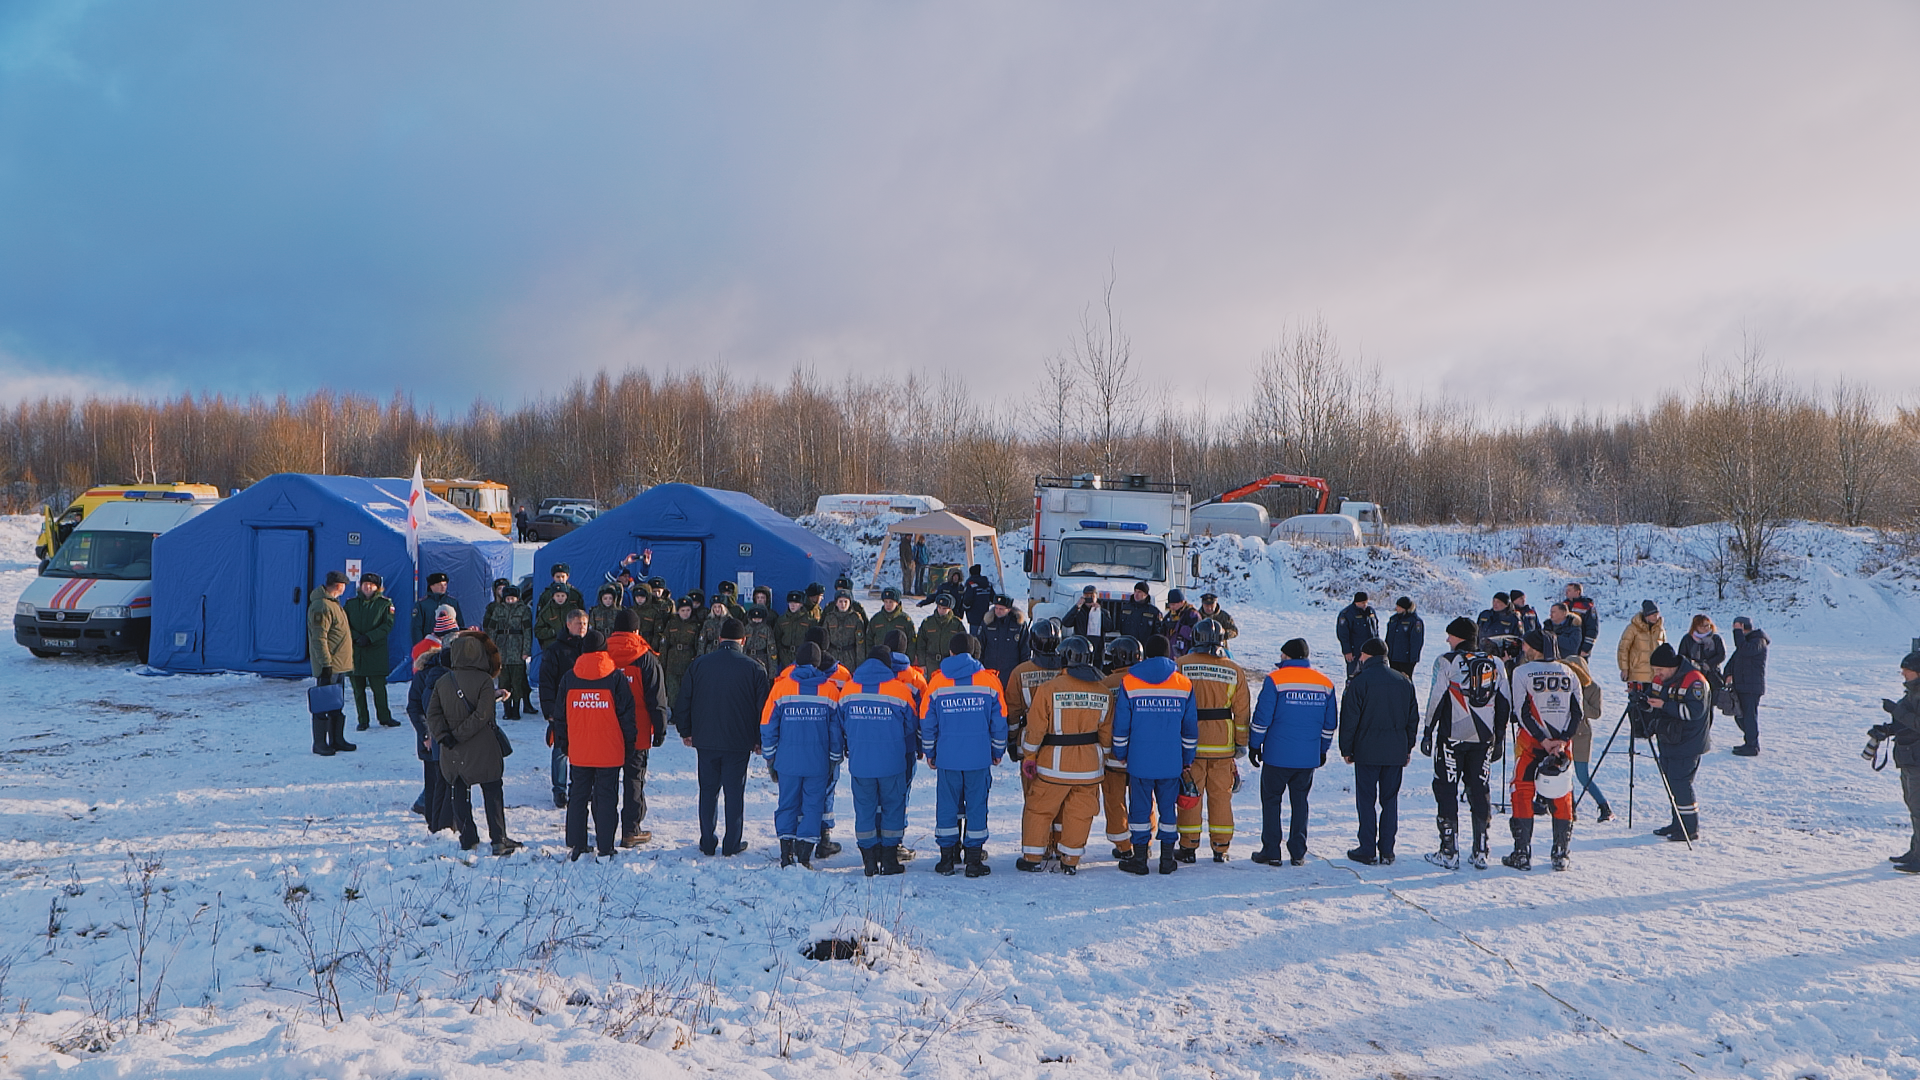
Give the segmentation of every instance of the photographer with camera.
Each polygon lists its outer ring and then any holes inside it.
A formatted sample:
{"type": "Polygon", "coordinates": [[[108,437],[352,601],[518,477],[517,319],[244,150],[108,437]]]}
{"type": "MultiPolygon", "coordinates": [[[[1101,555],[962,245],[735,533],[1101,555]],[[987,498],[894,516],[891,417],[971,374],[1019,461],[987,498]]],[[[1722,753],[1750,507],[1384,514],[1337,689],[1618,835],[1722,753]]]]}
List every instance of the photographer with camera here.
{"type": "Polygon", "coordinates": [[[1673,841],[1690,841],[1698,838],[1698,807],[1693,784],[1706,747],[1709,723],[1709,689],[1705,676],[1669,644],[1661,643],[1649,659],[1654,683],[1633,700],[1636,706],[1644,705],[1659,751],[1658,764],[1673,804],[1674,820],[1654,833],[1673,841]]]}
{"type": "Polygon", "coordinates": [[[1514,774],[1511,789],[1513,852],[1501,860],[1504,865],[1521,871],[1531,870],[1531,844],[1537,795],[1548,802],[1552,821],[1551,863],[1556,871],[1570,870],[1570,845],[1573,821],[1573,777],[1569,746],[1582,717],[1578,680],[1569,667],[1546,658],[1552,645],[1538,629],[1523,636],[1523,660],[1511,673],[1511,697],[1516,722],[1514,774]]]}
{"type": "Polygon", "coordinates": [[[1896,869],[1908,874],[1920,874],[1920,649],[1903,657],[1900,674],[1905,688],[1904,697],[1898,701],[1884,698],[1880,706],[1890,715],[1890,720],[1871,729],[1870,733],[1876,740],[1893,739],[1892,760],[1900,769],[1902,793],[1911,818],[1912,832],[1907,852],[1889,858],[1896,869]]]}

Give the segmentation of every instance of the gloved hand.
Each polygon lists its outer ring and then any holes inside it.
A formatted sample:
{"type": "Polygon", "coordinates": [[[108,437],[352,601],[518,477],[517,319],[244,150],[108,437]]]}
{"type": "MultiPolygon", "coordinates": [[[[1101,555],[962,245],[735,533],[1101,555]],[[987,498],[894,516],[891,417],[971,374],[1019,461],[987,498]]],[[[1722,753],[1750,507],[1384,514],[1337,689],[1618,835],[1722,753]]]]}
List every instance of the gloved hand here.
{"type": "Polygon", "coordinates": [[[440,735],[437,740],[441,746],[451,748],[457,746],[457,742],[450,732],[440,735]]]}
{"type": "Polygon", "coordinates": [[[1882,710],[1892,715],[1895,710],[1897,703],[1891,699],[1883,699],[1881,703],[1882,710]]]}
{"type": "Polygon", "coordinates": [[[323,667],[318,678],[318,682],[323,685],[331,684],[333,681],[333,669],[330,667],[323,667]]]}
{"type": "Polygon", "coordinates": [[[1248,758],[1248,748],[1244,746],[1236,746],[1233,757],[1237,760],[1248,758]]]}
{"type": "Polygon", "coordinates": [[[1246,756],[1250,764],[1257,769],[1263,767],[1263,753],[1258,749],[1248,748],[1246,756]]]}
{"type": "Polygon", "coordinates": [[[1895,725],[1887,724],[1877,725],[1869,729],[1869,734],[1876,739],[1885,739],[1893,736],[1895,732],[1895,725]]]}
{"type": "Polygon", "coordinates": [[[1319,762],[1319,766],[1324,767],[1327,762],[1327,751],[1323,750],[1320,755],[1319,762]]]}
{"type": "Polygon", "coordinates": [[[369,645],[370,641],[366,635],[362,634],[355,634],[352,638],[352,643],[357,647],[365,647],[369,645]]]}
{"type": "Polygon", "coordinates": [[[776,785],[779,781],[777,769],[769,761],[768,768],[769,777],[776,785]]]}
{"type": "Polygon", "coordinates": [[[651,740],[651,748],[658,748],[664,745],[665,738],[665,733],[663,729],[656,729],[651,740]]]}
{"type": "Polygon", "coordinates": [[[1504,753],[1503,740],[1497,740],[1489,746],[1487,757],[1487,761],[1492,762],[1496,762],[1500,761],[1504,753]]]}
{"type": "Polygon", "coordinates": [[[1433,751],[1433,741],[1431,729],[1422,735],[1419,746],[1420,753],[1424,756],[1432,757],[1433,751]]]}
{"type": "Polygon", "coordinates": [[[1037,758],[1028,757],[1020,762],[1020,770],[1022,777],[1030,781],[1038,777],[1038,763],[1037,758]]]}

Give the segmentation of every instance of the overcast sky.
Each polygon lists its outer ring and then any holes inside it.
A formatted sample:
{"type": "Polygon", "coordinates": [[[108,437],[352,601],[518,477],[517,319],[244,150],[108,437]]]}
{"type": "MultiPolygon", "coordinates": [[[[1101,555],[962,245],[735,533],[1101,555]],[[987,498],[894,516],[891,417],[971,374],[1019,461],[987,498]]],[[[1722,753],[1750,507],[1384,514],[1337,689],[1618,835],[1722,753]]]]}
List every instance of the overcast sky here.
{"type": "Polygon", "coordinates": [[[63,389],[302,391],[329,385],[461,405],[480,394],[511,405],[599,367],[725,365],[744,376],[777,379],[801,361],[828,373],[960,370],[985,394],[1015,395],[1041,357],[1061,349],[1113,265],[1116,303],[1151,380],[1229,404],[1291,321],[1323,316],[1348,353],[1378,363],[1401,393],[1446,392],[1505,410],[1615,408],[1690,379],[1702,356],[1726,358],[1747,330],[1790,372],[1810,382],[1845,373],[1897,399],[1920,392],[1920,5],[1900,3],[1462,4],[867,3],[174,2],[9,0],[0,6],[0,397],[63,389]]]}

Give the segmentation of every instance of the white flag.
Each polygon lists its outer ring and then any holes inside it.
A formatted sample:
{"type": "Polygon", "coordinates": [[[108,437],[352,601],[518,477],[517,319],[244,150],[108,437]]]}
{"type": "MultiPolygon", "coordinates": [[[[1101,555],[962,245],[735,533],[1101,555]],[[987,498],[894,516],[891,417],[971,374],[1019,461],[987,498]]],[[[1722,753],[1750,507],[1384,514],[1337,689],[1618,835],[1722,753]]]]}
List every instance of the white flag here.
{"type": "Polygon", "coordinates": [[[420,524],[426,512],[426,492],[423,479],[421,458],[417,456],[415,468],[412,475],[407,505],[407,538],[409,555],[415,566],[415,577],[419,578],[418,561],[419,535],[420,524]]]}

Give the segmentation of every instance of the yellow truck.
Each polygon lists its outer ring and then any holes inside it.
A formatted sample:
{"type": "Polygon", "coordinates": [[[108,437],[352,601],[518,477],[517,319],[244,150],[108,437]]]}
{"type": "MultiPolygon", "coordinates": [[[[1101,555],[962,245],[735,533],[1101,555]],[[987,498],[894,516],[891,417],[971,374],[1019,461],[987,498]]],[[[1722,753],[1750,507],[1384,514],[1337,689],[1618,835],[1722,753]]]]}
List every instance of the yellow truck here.
{"type": "Polygon", "coordinates": [[[43,560],[50,557],[86,517],[102,506],[123,500],[191,502],[197,500],[217,500],[220,496],[219,489],[211,485],[176,482],[165,484],[96,485],[81,493],[59,516],[54,514],[51,505],[43,506],[43,526],[35,547],[35,557],[43,560]]]}
{"type": "Polygon", "coordinates": [[[445,500],[479,522],[509,537],[513,536],[513,520],[508,487],[504,484],[492,481],[427,479],[424,484],[430,492],[445,500]]]}

